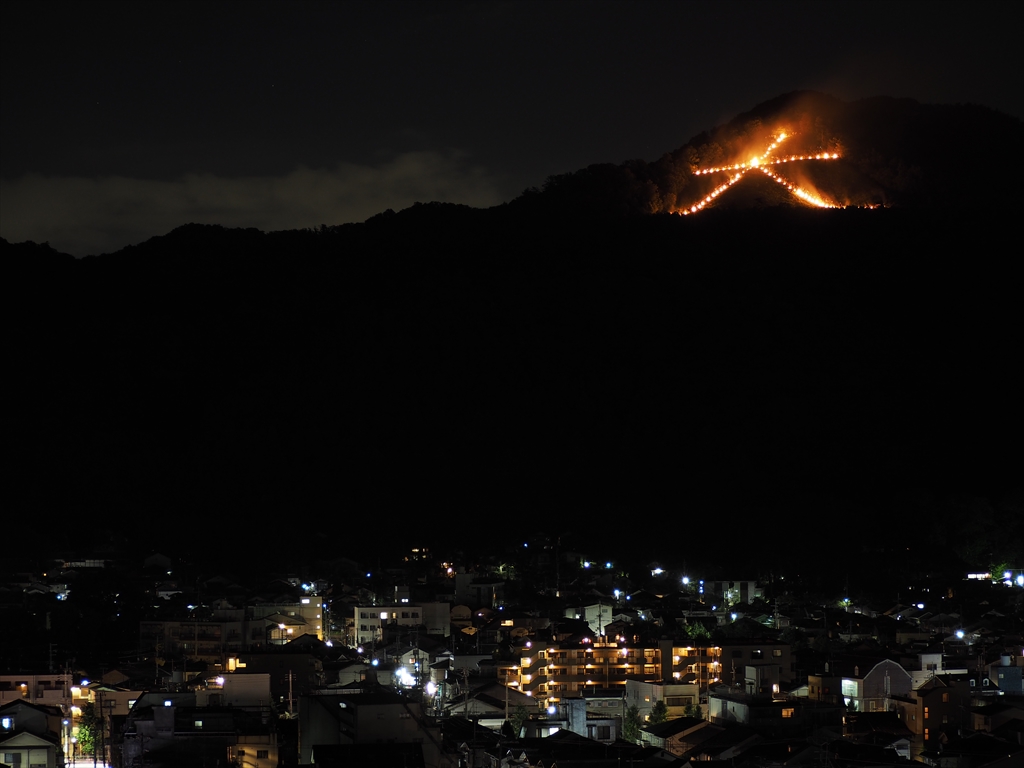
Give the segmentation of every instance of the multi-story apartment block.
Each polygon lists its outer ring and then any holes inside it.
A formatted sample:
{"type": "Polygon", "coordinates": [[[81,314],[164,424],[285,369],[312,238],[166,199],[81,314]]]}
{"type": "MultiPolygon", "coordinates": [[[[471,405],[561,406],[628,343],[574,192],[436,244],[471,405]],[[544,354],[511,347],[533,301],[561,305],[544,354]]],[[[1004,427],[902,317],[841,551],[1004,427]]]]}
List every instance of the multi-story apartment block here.
{"type": "Polygon", "coordinates": [[[159,650],[158,655],[173,656],[181,655],[211,663],[222,663],[228,655],[235,655],[243,651],[260,649],[270,645],[283,645],[305,634],[323,640],[322,598],[312,595],[290,603],[264,603],[237,609],[215,609],[211,618],[202,620],[144,621],[140,623],[140,648],[159,650]]]}
{"type": "Polygon", "coordinates": [[[793,667],[789,644],[776,641],[733,643],[719,645],[674,647],[667,641],[656,645],[638,646],[623,641],[593,642],[587,639],[576,644],[533,641],[519,648],[519,660],[499,665],[499,679],[506,684],[513,684],[530,695],[556,699],[564,695],[584,693],[591,689],[624,689],[628,679],[658,684],[685,683],[695,685],[698,691],[706,691],[709,685],[719,682],[745,686],[750,679],[759,690],[766,685],[770,688],[793,678],[793,667]],[[748,668],[756,668],[752,677],[748,668]]]}
{"type": "Polygon", "coordinates": [[[70,673],[53,673],[51,674],[26,674],[0,675],[0,705],[14,701],[23,700],[35,704],[60,706],[69,704],[71,695],[70,673]]]}
{"type": "Polygon", "coordinates": [[[746,678],[746,667],[751,666],[769,666],[777,668],[771,676],[776,682],[787,682],[793,679],[795,671],[789,644],[775,640],[754,641],[749,640],[742,642],[727,641],[719,645],[672,647],[671,677],[676,680],[689,679],[686,675],[693,675],[696,683],[701,690],[705,690],[709,684],[723,682],[734,685],[743,685],[746,678]]]}
{"type": "Polygon", "coordinates": [[[427,634],[447,637],[450,633],[450,616],[451,608],[448,603],[422,603],[412,604],[404,603],[399,605],[383,606],[357,606],[352,609],[354,618],[353,644],[363,645],[381,641],[386,627],[390,625],[409,628],[424,626],[427,634]]]}
{"type": "Polygon", "coordinates": [[[618,642],[591,642],[586,637],[582,643],[547,643],[543,641],[532,642],[522,647],[517,661],[498,664],[499,681],[517,688],[528,695],[557,701],[566,696],[578,696],[592,689],[625,689],[627,679],[631,678],[660,683],[664,676],[663,660],[669,647],[633,646],[618,642]]]}

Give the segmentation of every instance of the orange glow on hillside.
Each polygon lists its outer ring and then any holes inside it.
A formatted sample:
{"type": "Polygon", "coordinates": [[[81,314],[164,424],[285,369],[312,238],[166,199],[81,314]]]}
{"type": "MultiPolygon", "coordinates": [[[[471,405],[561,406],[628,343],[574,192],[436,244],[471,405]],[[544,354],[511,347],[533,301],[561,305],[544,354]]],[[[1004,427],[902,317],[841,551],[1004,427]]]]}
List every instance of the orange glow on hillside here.
{"type": "Polygon", "coordinates": [[[750,161],[721,166],[698,169],[693,172],[695,176],[707,175],[729,171],[739,171],[725,183],[717,187],[710,193],[697,202],[675,211],[683,216],[698,212],[742,178],[749,169],[760,170],[803,201],[818,207],[839,207],[824,199],[817,194],[792,183],[774,171],[769,170],[767,166],[775,166],[787,163],[814,160],[820,161],[839,159],[838,153],[820,153],[813,155],[790,155],[785,157],[777,156],[774,151],[791,135],[780,130],[772,142],[760,155],[753,156],[750,161]]]}

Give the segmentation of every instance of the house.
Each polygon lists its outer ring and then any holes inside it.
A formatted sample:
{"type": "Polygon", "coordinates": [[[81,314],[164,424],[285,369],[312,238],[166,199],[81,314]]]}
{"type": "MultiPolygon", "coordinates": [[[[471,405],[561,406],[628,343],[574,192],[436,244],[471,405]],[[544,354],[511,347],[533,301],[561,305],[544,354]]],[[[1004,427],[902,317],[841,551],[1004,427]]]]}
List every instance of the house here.
{"type": "Polygon", "coordinates": [[[226,763],[236,759],[249,768],[274,768],[279,762],[276,734],[269,707],[197,706],[195,694],[170,694],[154,692],[142,695],[129,714],[123,732],[122,755],[124,765],[140,764],[151,755],[160,753],[181,763],[194,765],[226,763]]]}
{"type": "Polygon", "coordinates": [[[335,694],[305,696],[300,699],[299,724],[300,764],[312,764],[314,750],[322,745],[397,743],[413,744],[422,743],[425,737],[419,722],[421,714],[419,705],[403,696],[386,692],[335,694]]]}
{"type": "Polygon", "coordinates": [[[641,717],[645,722],[657,702],[662,701],[666,704],[668,717],[672,718],[683,716],[687,708],[699,703],[699,692],[695,682],[683,683],[673,683],[651,682],[632,678],[626,680],[624,699],[626,706],[636,706],[641,717]]]}
{"type": "Polygon", "coordinates": [[[1011,721],[1018,721],[1019,725],[1024,725],[1024,701],[1020,700],[1003,699],[996,702],[971,708],[971,730],[978,731],[992,732],[998,730],[1011,721]]]}
{"type": "Polygon", "coordinates": [[[557,703],[552,703],[538,712],[534,706],[534,712],[524,724],[522,738],[546,738],[558,733],[570,732],[606,744],[612,744],[619,738],[622,720],[619,712],[594,713],[589,710],[587,701],[581,697],[563,699],[557,703]]]}
{"type": "Polygon", "coordinates": [[[841,705],[814,701],[808,699],[778,700],[762,695],[748,695],[739,688],[722,685],[711,689],[708,700],[708,718],[715,724],[726,725],[733,723],[748,725],[764,735],[782,736],[821,727],[838,727],[842,725],[843,710],[841,705]]]}
{"type": "Polygon", "coordinates": [[[911,756],[911,743],[915,735],[903,721],[901,713],[897,711],[881,711],[877,712],[869,712],[849,713],[846,718],[845,736],[855,743],[867,744],[892,750],[901,757],[909,760],[911,756]]]}
{"type": "Polygon", "coordinates": [[[841,678],[841,693],[848,708],[857,711],[883,711],[891,708],[890,699],[894,696],[909,696],[913,686],[913,677],[898,663],[887,658],[873,664],[869,661],[862,663],[858,662],[846,665],[847,669],[841,678]]]}
{"type": "Polygon", "coordinates": [[[63,754],[60,748],[58,739],[46,737],[23,731],[9,735],[0,730],[0,764],[12,766],[26,766],[30,768],[56,768],[63,765],[63,754]]]}
{"type": "Polygon", "coordinates": [[[730,766],[735,763],[734,759],[764,741],[763,737],[752,728],[739,724],[733,724],[723,728],[720,732],[704,740],[680,756],[684,760],[691,761],[691,766],[694,762],[721,761],[729,761],[730,766]]]}
{"type": "Polygon", "coordinates": [[[602,636],[606,634],[606,627],[615,620],[616,610],[612,602],[603,601],[576,608],[569,608],[565,610],[565,618],[585,620],[594,636],[602,636]]]}
{"type": "Polygon", "coordinates": [[[64,718],[61,708],[57,706],[36,704],[26,701],[13,701],[0,707],[0,732],[11,733],[18,731],[27,731],[41,736],[49,734],[59,736],[63,729],[63,722],[64,718]]]}
{"type": "Polygon", "coordinates": [[[0,764],[17,765],[30,766],[43,765],[52,766],[63,765],[64,751],[63,746],[71,732],[64,726],[65,720],[59,707],[35,704],[25,701],[13,701],[0,707],[0,764]]]}
{"type": "Polygon", "coordinates": [[[1024,655],[1016,655],[1002,654],[997,662],[990,665],[988,679],[993,683],[1007,696],[1024,696],[1024,655]]]}
{"type": "Polygon", "coordinates": [[[470,573],[459,572],[455,574],[455,602],[477,608],[484,607],[494,609],[504,603],[505,579],[470,573]]]}
{"type": "Polygon", "coordinates": [[[455,695],[445,704],[445,710],[449,715],[474,720],[484,727],[499,729],[506,718],[506,714],[510,713],[520,706],[526,707],[530,711],[536,711],[538,706],[537,700],[513,687],[492,683],[468,692],[464,689],[462,695],[455,695]]]}
{"type": "Polygon", "coordinates": [[[700,718],[690,717],[683,717],[670,720],[657,724],[644,726],[640,731],[641,741],[644,745],[661,748],[676,756],[680,756],[695,749],[703,742],[722,732],[723,728],[700,718]]]}
{"type": "Polygon", "coordinates": [[[967,675],[936,675],[908,695],[895,696],[892,701],[904,724],[917,738],[917,745],[925,750],[934,749],[946,738],[960,733],[974,722],[969,709],[972,693],[967,675]]]}

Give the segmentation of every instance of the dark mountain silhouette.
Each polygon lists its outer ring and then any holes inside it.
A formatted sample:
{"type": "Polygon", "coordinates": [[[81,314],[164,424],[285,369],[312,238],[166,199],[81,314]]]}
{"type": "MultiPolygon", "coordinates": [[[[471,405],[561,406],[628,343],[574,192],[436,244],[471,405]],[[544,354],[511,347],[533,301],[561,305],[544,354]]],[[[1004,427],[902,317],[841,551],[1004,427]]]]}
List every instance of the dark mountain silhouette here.
{"type": "MultiPolygon", "coordinates": [[[[798,172],[835,204],[860,206],[872,204],[953,209],[981,205],[1018,206],[1023,198],[1018,181],[1022,165],[1019,149],[1024,141],[1024,125],[1017,119],[978,105],[926,105],[910,99],[879,97],[847,102],[814,91],[788,93],[763,103],[723,125],[697,135],[681,147],[650,163],[638,159],[620,165],[598,164],[576,172],[550,177],[541,190],[530,190],[515,202],[614,213],[674,212],[705,196],[722,179],[694,176],[696,169],[744,161],[769,143],[769,136],[783,129],[790,136],[781,154],[835,152],[841,159],[823,166],[805,165],[798,172]]],[[[775,193],[744,205],[798,205],[793,197],[775,193]]],[[[729,194],[718,203],[733,202],[738,195],[729,194]]]]}
{"type": "MultiPolygon", "coordinates": [[[[11,405],[21,510],[97,527],[143,530],[195,543],[206,525],[230,530],[247,558],[274,525],[273,558],[297,557],[311,528],[377,544],[453,536],[513,542],[566,513],[579,541],[664,552],[696,543],[768,563],[777,537],[791,550],[825,539],[837,555],[859,552],[859,538],[841,546],[848,528],[914,530],[893,511],[893,499],[915,488],[944,499],[1005,494],[1019,481],[1019,272],[1008,209],[975,198],[954,217],[948,213],[962,173],[990,177],[986,165],[948,164],[943,138],[952,126],[977,152],[1000,143],[1000,156],[1019,158],[1021,123],[977,107],[934,107],[884,98],[846,104],[817,94],[789,94],[708,132],[655,163],[589,167],[490,210],[434,203],[378,214],[364,223],[271,233],[192,224],[115,253],[73,261],[30,244],[0,244],[17,310],[12,359],[21,389],[11,405]],[[891,209],[807,210],[763,181],[741,182],[710,209],[689,217],[664,214],[666,201],[699,185],[691,166],[727,159],[783,115],[806,137],[840,148],[845,159],[815,181],[881,194],[891,209]],[[855,500],[856,520],[823,513],[855,500]],[[878,130],[856,129],[856,116],[878,130]]],[[[936,538],[936,548],[955,541],[955,525],[936,538]]],[[[1006,184],[989,201],[1016,200],[1006,184]]]]}

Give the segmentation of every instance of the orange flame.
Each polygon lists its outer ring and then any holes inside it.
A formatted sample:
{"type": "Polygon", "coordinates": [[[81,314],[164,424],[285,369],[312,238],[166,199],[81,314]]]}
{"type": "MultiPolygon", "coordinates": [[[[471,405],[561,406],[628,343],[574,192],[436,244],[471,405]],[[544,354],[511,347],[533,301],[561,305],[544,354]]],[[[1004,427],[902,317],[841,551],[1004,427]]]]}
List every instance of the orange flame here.
{"type": "Polygon", "coordinates": [[[820,153],[812,157],[808,155],[792,155],[787,158],[773,157],[773,151],[790,135],[783,131],[779,131],[775,139],[761,155],[754,156],[749,162],[743,162],[730,165],[694,170],[694,176],[707,175],[724,171],[742,170],[724,184],[719,186],[703,199],[688,208],[684,208],[676,212],[686,215],[697,212],[741,179],[748,169],[756,168],[775,180],[802,200],[818,207],[833,208],[837,206],[816,194],[791,183],[782,177],[768,170],[766,165],[775,165],[802,160],[827,160],[840,158],[837,153],[820,153]]]}

